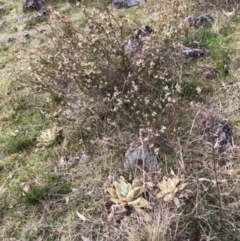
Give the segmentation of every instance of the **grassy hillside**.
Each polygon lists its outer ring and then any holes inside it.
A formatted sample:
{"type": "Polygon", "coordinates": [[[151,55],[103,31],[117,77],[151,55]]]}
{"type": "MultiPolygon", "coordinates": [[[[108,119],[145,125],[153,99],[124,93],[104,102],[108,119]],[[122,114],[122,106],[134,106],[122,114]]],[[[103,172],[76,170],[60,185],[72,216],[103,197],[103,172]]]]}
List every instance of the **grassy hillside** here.
{"type": "Polygon", "coordinates": [[[237,4],[229,2],[190,0],[158,1],[150,0],[145,4],[127,9],[117,10],[107,3],[99,1],[49,1],[38,12],[46,11],[42,17],[32,17],[37,11],[22,12],[22,3],[11,0],[0,2],[0,198],[0,240],[81,240],[85,241],[96,240],[160,241],[181,240],[201,241],[206,240],[240,240],[240,202],[240,111],[240,81],[239,77],[240,17],[237,4]],[[124,164],[124,156],[134,139],[141,149],[145,149],[145,142],[150,142],[148,146],[160,160],[160,167],[148,171],[141,167],[127,168],[124,164]],[[142,48],[136,54],[128,54],[123,51],[124,42],[132,36],[134,28],[148,25],[154,30],[150,35],[141,37],[142,48]],[[214,20],[197,27],[187,21],[186,17],[210,14],[214,20]],[[223,144],[222,139],[229,137],[220,130],[222,123],[231,129],[230,140],[223,144]],[[193,57],[183,53],[188,48],[201,50],[204,54],[193,57]],[[135,192],[124,197],[133,188],[135,192]],[[128,185],[123,183],[121,176],[125,179],[128,185]]]}

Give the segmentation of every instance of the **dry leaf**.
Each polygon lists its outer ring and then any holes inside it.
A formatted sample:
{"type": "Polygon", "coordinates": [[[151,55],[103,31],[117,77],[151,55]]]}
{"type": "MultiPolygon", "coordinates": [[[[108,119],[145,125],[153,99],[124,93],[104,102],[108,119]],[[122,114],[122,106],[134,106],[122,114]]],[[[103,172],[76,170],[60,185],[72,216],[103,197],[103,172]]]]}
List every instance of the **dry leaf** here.
{"type": "Polygon", "coordinates": [[[68,196],[66,196],[65,199],[66,204],[70,203],[69,202],[70,197],[68,196]]]}
{"type": "MultiPolygon", "coordinates": [[[[227,179],[223,179],[221,180],[217,180],[218,183],[225,183],[229,181],[227,179]]],[[[215,187],[216,185],[216,180],[213,180],[213,183],[215,187]]]]}
{"type": "Polygon", "coordinates": [[[187,183],[180,183],[182,184],[178,185],[178,189],[181,191],[189,184],[187,183]]]}
{"type": "Polygon", "coordinates": [[[174,197],[174,199],[173,199],[176,206],[178,209],[181,205],[180,202],[178,198],[174,197]]]}
{"type": "Polygon", "coordinates": [[[139,186],[137,185],[142,185],[143,181],[141,177],[141,179],[136,178],[134,179],[133,179],[132,183],[132,187],[139,186]]]}
{"type": "Polygon", "coordinates": [[[174,195],[173,193],[168,193],[170,194],[166,194],[163,199],[165,202],[171,201],[173,199],[174,195]]]}
{"type": "Polygon", "coordinates": [[[199,181],[204,181],[211,182],[212,184],[212,180],[211,179],[203,178],[199,178],[199,181]]]}
{"type": "MultiPolygon", "coordinates": [[[[216,185],[216,180],[213,180],[205,178],[199,178],[199,181],[206,181],[214,184],[215,187],[216,185]]],[[[221,179],[223,180],[218,180],[218,183],[225,183],[229,181],[226,179],[221,179]]]]}
{"type": "Polygon", "coordinates": [[[175,189],[176,189],[176,185],[175,184],[176,180],[173,181],[171,178],[168,178],[167,183],[167,190],[166,188],[167,192],[167,193],[172,192],[176,192],[175,189]]]}
{"type": "Polygon", "coordinates": [[[135,209],[143,219],[145,222],[150,222],[152,219],[152,217],[145,211],[139,208],[135,208],[135,209]]]}
{"type": "Polygon", "coordinates": [[[108,221],[111,221],[114,217],[114,216],[118,215],[117,216],[121,215],[120,216],[127,212],[126,207],[125,209],[124,205],[119,205],[115,204],[117,205],[112,205],[111,208],[111,212],[108,216],[108,221]]]}
{"type": "Polygon", "coordinates": [[[93,241],[91,239],[86,237],[82,235],[81,234],[82,241],[93,241]]]}
{"type": "Polygon", "coordinates": [[[177,177],[174,177],[170,180],[172,180],[175,186],[177,186],[180,181],[177,177]]]}
{"type": "Polygon", "coordinates": [[[116,198],[112,197],[111,199],[110,197],[110,201],[111,201],[116,204],[118,204],[125,203],[125,202],[118,198],[116,198]]]}
{"type": "Polygon", "coordinates": [[[173,170],[171,168],[170,173],[172,176],[176,176],[173,170]]]}
{"type": "Polygon", "coordinates": [[[159,192],[156,196],[157,200],[158,199],[162,198],[165,194],[164,194],[161,192],[159,192]]]}
{"type": "Polygon", "coordinates": [[[142,192],[143,191],[141,187],[136,187],[134,188],[128,193],[126,197],[127,197],[127,200],[131,201],[136,198],[140,196],[142,192]]]}
{"type": "Polygon", "coordinates": [[[114,219],[114,211],[110,211],[112,212],[108,215],[108,218],[107,218],[109,222],[112,221],[113,217],[114,219]]]}
{"type": "Polygon", "coordinates": [[[139,198],[135,200],[128,203],[128,205],[130,205],[137,208],[141,208],[143,207],[147,208],[151,208],[150,203],[145,199],[141,197],[139,197],[139,198]]]}
{"type": "Polygon", "coordinates": [[[158,187],[162,192],[163,193],[165,194],[168,193],[168,192],[167,188],[168,190],[167,186],[168,187],[167,179],[163,178],[163,181],[157,184],[158,187]]]}
{"type": "Polygon", "coordinates": [[[81,214],[77,211],[76,213],[79,218],[83,221],[87,221],[88,220],[85,216],[81,214]]]}
{"type": "Polygon", "coordinates": [[[115,189],[113,188],[108,188],[107,191],[111,196],[116,197],[117,197],[117,194],[115,189]]]}
{"type": "Polygon", "coordinates": [[[147,182],[145,183],[147,187],[151,188],[155,187],[154,186],[153,182],[147,182]]]}

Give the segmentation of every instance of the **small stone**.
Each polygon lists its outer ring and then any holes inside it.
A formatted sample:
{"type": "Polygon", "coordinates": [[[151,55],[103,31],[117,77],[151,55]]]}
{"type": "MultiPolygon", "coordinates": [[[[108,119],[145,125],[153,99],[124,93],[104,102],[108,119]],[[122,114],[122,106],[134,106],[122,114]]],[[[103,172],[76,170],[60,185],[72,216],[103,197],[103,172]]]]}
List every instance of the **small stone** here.
{"type": "Polygon", "coordinates": [[[204,66],[202,69],[197,71],[197,74],[199,78],[206,80],[214,80],[218,78],[220,74],[218,70],[217,72],[217,70],[210,67],[208,67],[204,66]]]}
{"type": "Polygon", "coordinates": [[[90,157],[91,156],[89,156],[83,152],[81,153],[74,153],[70,155],[67,155],[61,156],[59,162],[60,160],[60,165],[64,165],[73,164],[75,163],[82,164],[88,161],[89,161],[90,157]]]}
{"type": "Polygon", "coordinates": [[[95,29],[97,26],[95,24],[91,24],[87,27],[90,29],[95,29]]]}
{"type": "Polygon", "coordinates": [[[66,76],[63,75],[58,78],[56,78],[56,85],[62,90],[67,88],[70,81],[66,76]]]}
{"type": "Polygon", "coordinates": [[[143,27],[138,27],[134,28],[132,32],[132,36],[126,41],[125,40],[124,47],[124,53],[129,54],[134,54],[136,53],[142,48],[143,44],[141,40],[145,37],[150,35],[150,34],[154,32],[153,29],[148,26],[141,26],[143,27]]]}
{"type": "Polygon", "coordinates": [[[4,28],[8,27],[9,23],[7,20],[3,20],[1,24],[0,23],[0,28],[4,28]]]}
{"type": "Polygon", "coordinates": [[[23,12],[29,11],[32,10],[37,10],[41,9],[41,8],[45,3],[45,1],[43,0],[26,0],[24,4],[23,5],[23,12]]]}
{"type": "Polygon", "coordinates": [[[0,7],[0,14],[1,14],[5,13],[5,9],[2,7],[0,7]]]}
{"type": "Polygon", "coordinates": [[[228,122],[229,121],[221,120],[205,120],[202,125],[201,130],[200,132],[204,139],[212,144],[213,144],[214,147],[219,147],[224,148],[229,145],[232,146],[233,146],[233,135],[232,130],[228,122]]]}
{"type": "Polygon", "coordinates": [[[133,29],[133,34],[132,34],[134,38],[138,38],[138,39],[145,36],[149,36],[150,34],[154,32],[153,29],[148,26],[144,26],[140,27],[137,27],[133,29]]]}
{"type": "Polygon", "coordinates": [[[26,19],[26,17],[24,16],[22,16],[16,19],[17,24],[18,23],[23,23],[26,19]]]}
{"type": "Polygon", "coordinates": [[[28,33],[26,33],[22,36],[26,39],[30,39],[31,37],[32,36],[28,33]]]}
{"type": "Polygon", "coordinates": [[[4,68],[5,68],[6,65],[5,64],[1,64],[0,66],[0,70],[4,68]]]}
{"type": "Polygon", "coordinates": [[[185,57],[193,59],[198,59],[205,58],[207,56],[207,52],[204,49],[198,48],[183,47],[182,50],[182,51],[185,56],[185,57]]]}
{"type": "Polygon", "coordinates": [[[15,43],[16,42],[16,38],[10,37],[7,39],[7,43],[15,43]]]}
{"type": "Polygon", "coordinates": [[[138,39],[131,38],[127,40],[124,45],[124,53],[129,54],[133,54],[137,52],[141,49],[142,46],[140,40],[138,39]]]}
{"type": "Polygon", "coordinates": [[[136,140],[132,142],[131,142],[128,149],[125,154],[124,163],[125,167],[130,168],[132,168],[137,165],[143,167],[148,170],[155,170],[159,169],[160,165],[159,157],[155,154],[153,149],[150,145],[148,141],[143,141],[143,147],[140,141],[141,140],[136,140]]]}
{"type": "Polygon", "coordinates": [[[42,17],[47,15],[48,13],[48,11],[41,11],[43,12],[38,12],[34,14],[29,18],[32,20],[34,20],[42,18],[42,17]]]}
{"type": "Polygon", "coordinates": [[[113,2],[112,3],[115,8],[120,9],[124,8],[128,8],[141,5],[147,2],[147,0],[113,0],[113,2]]]}
{"type": "Polygon", "coordinates": [[[213,22],[214,19],[213,18],[210,14],[204,14],[200,15],[196,17],[190,16],[185,19],[184,22],[188,23],[190,27],[199,28],[205,24],[205,23],[209,23],[213,22]]]}

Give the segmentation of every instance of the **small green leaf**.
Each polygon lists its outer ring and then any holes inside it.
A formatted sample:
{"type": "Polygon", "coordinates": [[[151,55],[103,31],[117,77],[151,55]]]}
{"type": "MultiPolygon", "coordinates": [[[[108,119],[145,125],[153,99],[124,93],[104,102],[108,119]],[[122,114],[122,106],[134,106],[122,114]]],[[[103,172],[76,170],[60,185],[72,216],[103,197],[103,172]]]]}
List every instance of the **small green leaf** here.
{"type": "Polygon", "coordinates": [[[119,182],[114,181],[113,184],[115,187],[117,196],[120,198],[123,197],[127,197],[127,195],[132,189],[132,188],[131,184],[130,184],[126,182],[125,181],[124,177],[121,176],[119,180],[119,182]]]}
{"type": "Polygon", "coordinates": [[[150,203],[145,199],[141,197],[139,197],[139,198],[130,202],[128,202],[128,205],[130,205],[134,207],[135,208],[143,208],[143,207],[147,208],[151,208],[150,203]]]}
{"type": "Polygon", "coordinates": [[[181,183],[178,187],[178,188],[181,192],[188,184],[189,183],[181,183]]]}
{"type": "Polygon", "coordinates": [[[167,202],[173,200],[174,194],[172,193],[168,193],[170,194],[166,194],[163,199],[166,203],[167,202]]]}
{"type": "Polygon", "coordinates": [[[156,196],[157,199],[161,199],[160,198],[164,197],[165,194],[161,192],[159,192],[156,196]]]}
{"type": "Polygon", "coordinates": [[[168,186],[167,179],[165,178],[163,178],[163,181],[157,184],[159,185],[157,185],[158,187],[162,192],[163,193],[168,193],[168,186]]]}
{"type": "Polygon", "coordinates": [[[123,201],[117,198],[113,198],[115,197],[109,199],[111,200],[111,201],[116,204],[123,204],[123,201]]]}
{"type": "Polygon", "coordinates": [[[173,180],[170,178],[168,178],[167,182],[167,186],[168,192],[174,192],[174,191],[176,187],[174,180],[173,180]]]}
{"type": "Polygon", "coordinates": [[[135,199],[141,195],[142,191],[143,191],[141,187],[136,187],[132,189],[127,195],[127,199],[130,201],[134,200],[135,199]]]}
{"type": "Polygon", "coordinates": [[[238,115],[234,117],[231,119],[231,121],[234,125],[235,124],[239,123],[240,121],[240,115],[238,115]]]}
{"type": "Polygon", "coordinates": [[[117,194],[115,189],[113,188],[108,188],[107,191],[111,196],[116,197],[117,197],[117,194]]]}

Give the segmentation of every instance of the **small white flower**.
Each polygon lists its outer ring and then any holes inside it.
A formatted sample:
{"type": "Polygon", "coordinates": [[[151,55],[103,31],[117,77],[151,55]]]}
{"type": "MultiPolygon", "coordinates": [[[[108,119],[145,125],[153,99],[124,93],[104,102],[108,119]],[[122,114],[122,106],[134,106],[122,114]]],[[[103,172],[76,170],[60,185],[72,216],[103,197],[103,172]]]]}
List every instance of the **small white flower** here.
{"type": "Polygon", "coordinates": [[[197,87],[196,90],[199,95],[201,92],[201,88],[199,87],[197,87]]]}
{"type": "Polygon", "coordinates": [[[157,115],[158,114],[154,111],[153,110],[152,115],[153,117],[157,115]]]}
{"type": "Polygon", "coordinates": [[[181,86],[177,83],[175,87],[177,92],[180,93],[181,93],[181,86]]]}
{"type": "Polygon", "coordinates": [[[164,126],[162,126],[160,132],[164,133],[166,129],[166,127],[164,126]]]}
{"type": "Polygon", "coordinates": [[[169,89],[168,85],[167,87],[166,85],[163,89],[166,91],[170,90],[169,89]]]}
{"type": "Polygon", "coordinates": [[[146,96],[144,99],[145,105],[149,104],[149,100],[146,96]]]}
{"type": "Polygon", "coordinates": [[[154,152],[157,156],[159,153],[159,148],[154,148],[154,152]]]}

